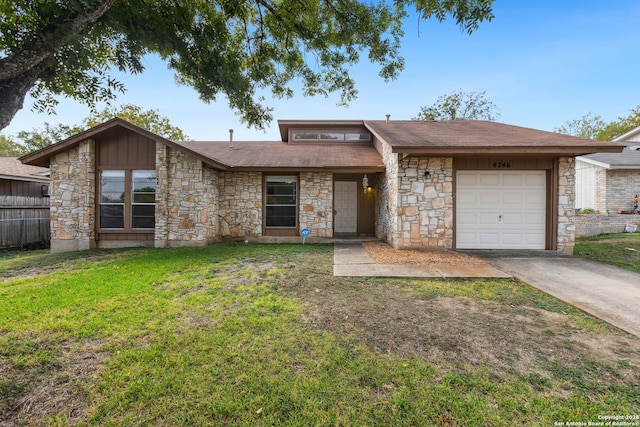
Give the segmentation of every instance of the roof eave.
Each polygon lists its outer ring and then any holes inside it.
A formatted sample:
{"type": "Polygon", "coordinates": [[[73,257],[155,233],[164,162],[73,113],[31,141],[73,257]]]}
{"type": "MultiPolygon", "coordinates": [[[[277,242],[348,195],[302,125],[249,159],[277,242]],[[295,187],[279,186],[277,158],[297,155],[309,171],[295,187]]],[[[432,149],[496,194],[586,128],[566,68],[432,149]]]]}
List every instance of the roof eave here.
{"type": "Polygon", "coordinates": [[[34,177],[21,176],[6,174],[0,174],[0,179],[4,179],[16,181],[34,182],[43,183],[49,183],[50,181],[49,177],[33,176],[34,177]]]}
{"type": "Polygon", "coordinates": [[[443,156],[480,155],[484,154],[488,155],[495,154],[529,155],[533,154],[563,156],[577,156],[596,153],[620,153],[625,148],[622,146],[600,147],[590,147],[588,146],[578,147],[502,147],[504,146],[492,147],[487,146],[481,147],[463,147],[459,146],[443,147],[420,147],[392,146],[392,152],[410,155],[434,155],[443,156]]]}
{"type": "Polygon", "coordinates": [[[260,166],[238,166],[230,168],[229,170],[243,172],[249,171],[256,172],[256,171],[263,172],[328,172],[347,173],[370,173],[385,172],[385,166],[361,166],[355,165],[353,166],[328,166],[312,167],[290,166],[270,166],[266,167],[260,166]]]}

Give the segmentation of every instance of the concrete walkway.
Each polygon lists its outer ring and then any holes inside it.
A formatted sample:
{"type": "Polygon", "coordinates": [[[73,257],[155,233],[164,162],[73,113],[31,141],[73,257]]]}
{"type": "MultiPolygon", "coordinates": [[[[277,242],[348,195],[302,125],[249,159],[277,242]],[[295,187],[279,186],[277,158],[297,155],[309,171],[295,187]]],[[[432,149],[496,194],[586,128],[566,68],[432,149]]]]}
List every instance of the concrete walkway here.
{"type": "Polygon", "coordinates": [[[521,254],[511,255],[490,252],[474,251],[467,253],[480,258],[536,288],[630,333],[640,337],[640,275],[617,267],[576,257],[548,252],[542,254],[531,253],[525,257],[521,254]]]}
{"type": "Polygon", "coordinates": [[[410,278],[511,278],[512,276],[488,264],[474,265],[459,265],[415,266],[388,264],[377,264],[367,254],[361,242],[357,241],[334,242],[334,276],[359,277],[384,277],[389,278],[393,277],[410,278]]]}

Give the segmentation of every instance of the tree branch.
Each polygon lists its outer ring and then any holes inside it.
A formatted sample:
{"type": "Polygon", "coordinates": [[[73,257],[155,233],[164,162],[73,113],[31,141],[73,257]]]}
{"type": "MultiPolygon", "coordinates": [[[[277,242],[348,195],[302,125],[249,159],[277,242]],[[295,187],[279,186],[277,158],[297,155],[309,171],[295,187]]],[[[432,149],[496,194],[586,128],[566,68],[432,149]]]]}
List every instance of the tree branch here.
{"type": "Polygon", "coordinates": [[[0,60],[0,82],[15,78],[27,72],[41,63],[66,44],[69,39],[92,25],[114,4],[116,0],[97,0],[81,12],[70,18],[62,16],[48,24],[39,35],[17,51],[0,60]]]}

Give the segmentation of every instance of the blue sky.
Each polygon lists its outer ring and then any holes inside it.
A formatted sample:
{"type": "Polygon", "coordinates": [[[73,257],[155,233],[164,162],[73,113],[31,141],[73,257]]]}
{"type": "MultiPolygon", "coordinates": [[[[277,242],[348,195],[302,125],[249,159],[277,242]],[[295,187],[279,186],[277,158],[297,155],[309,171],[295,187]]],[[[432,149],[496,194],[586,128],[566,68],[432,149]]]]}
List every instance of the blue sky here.
{"type": "MultiPolygon", "coordinates": [[[[364,62],[352,69],[360,96],[346,108],[337,106],[337,97],[306,98],[300,95],[288,100],[266,100],[274,109],[274,121],[265,132],[245,127],[221,96],[217,103],[203,104],[193,89],[175,84],[170,70],[156,57],[145,58],[146,72],[138,76],[118,75],[128,90],[115,103],[132,103],[147,109],[157,109],[194,140],[227,140],[229,128],[235,129],[234,140],[278,140],[277,119],[384,119],[387,113],[394,119],[409,119],[417,114],[422,106],[434,104],[438,96],[460,89],[467,91],[484,91],[498,108],[500,122],[551,131],[568,120],[579,118],[590,112],[601,115],[606,122],[629,114],[630,109],[640,105],[640,32],[636,29],[640,12],[640,2],[636,0],[543,0],[535,1],[513,0],[495,0],[494,19],[469,36],[452,22],[420,21],[412,17],[406,20],[403,46],[406,68],[397,80],[385,84],[371,64],[364,62]]],[[[88,109],[74,101],[62,99],[55,116],[30,112],[30,99],[3,133],[11,135],[19,131],[42,127],[44,123],[78,124],[89,114],[88,109]]]]}

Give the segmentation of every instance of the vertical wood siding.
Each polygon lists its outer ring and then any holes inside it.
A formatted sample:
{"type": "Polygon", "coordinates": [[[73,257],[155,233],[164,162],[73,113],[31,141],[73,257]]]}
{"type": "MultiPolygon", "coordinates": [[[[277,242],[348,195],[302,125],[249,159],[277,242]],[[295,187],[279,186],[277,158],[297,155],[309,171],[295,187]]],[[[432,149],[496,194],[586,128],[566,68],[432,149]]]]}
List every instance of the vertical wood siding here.
{"type": "Polygon", "coordinates": [[[49,197],[0,196],[0,248],[22,248],[27,245],[46,245],[50,240],[49,197]]]}

